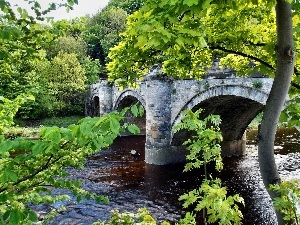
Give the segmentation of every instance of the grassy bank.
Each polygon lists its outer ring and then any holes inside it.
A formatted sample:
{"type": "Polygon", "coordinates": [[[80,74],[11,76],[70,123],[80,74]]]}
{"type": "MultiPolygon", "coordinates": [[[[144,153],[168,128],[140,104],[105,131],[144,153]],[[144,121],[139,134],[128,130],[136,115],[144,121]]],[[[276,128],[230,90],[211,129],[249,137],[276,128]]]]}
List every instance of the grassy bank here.
{"type": "Polygon", "coordinates": [[[25,120],[16,120],[15,122],[15,126],[13,126],[7,129],[4,134],[6,138],[8,138],[12,139],[18,137],[34,137],[38,136],[38,134],[43,127],[52,127],[50,126],[66,127],[72,124],[76,124],[83,117],[79,117],[73,116],[71,117],[51,118],[40,120],[29,120],[31,121],[25,120]]]}

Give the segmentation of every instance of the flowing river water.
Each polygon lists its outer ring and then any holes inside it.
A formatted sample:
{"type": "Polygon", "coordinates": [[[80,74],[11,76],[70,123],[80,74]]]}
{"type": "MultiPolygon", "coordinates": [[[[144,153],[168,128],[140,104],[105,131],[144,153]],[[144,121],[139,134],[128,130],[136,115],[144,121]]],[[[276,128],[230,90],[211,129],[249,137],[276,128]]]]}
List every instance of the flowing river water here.
{"type": "MultiPolygon", "coordinates": [[[[79,203],[73,199],[50,206],[56,208],[64,204],[67,210],[60,212],[49,224],[54,225],[88,225],[98,220],[108,220],[113,209],[136,212],[138,208],[146,207],[158,222],[166,220],[173,224],[184,215],[185,211],[182,207],[182,202],[178,201],[179,196],[200,185],[203,178],[203,171],[199,170],[182,173],[184,165],[180,164],[163,166],[148,165],[144,163],[144,150],[145,136],[129,136],[118,138],[110,149],[102,151],[92,156],[87,160],[85,168],[81,170],[69,169],[72,178],[82,180],[84,189],[107,196],[110,200],[109,204],[98,204],[91,200],[85,200],[79,203]],[[142,155],[135,157],[130,154],[130,150],[135,150],[142,155]]],[[[224,169],[218,176],[222,179],[223,185],[227,186],[229,194],[239,193],[245,200],[245,206],[240,206],[244,216],[243,225],[272,225],[276,223],[271,201],[264,187],[260,175],[257,157],[257,149],[255,139],[256,133],[252,131],[247,133],[247,151],[245,156],[224,158],[224,169]]],[[[280,129],[277,133],[275,151],[275,156],[279,171],[283,179],[300,178],[300,133],[295,129],[280,129]]],[[[41,215],[45,211],[49,210],[49,206],[40,206],[36,209],[41,215]]]]}

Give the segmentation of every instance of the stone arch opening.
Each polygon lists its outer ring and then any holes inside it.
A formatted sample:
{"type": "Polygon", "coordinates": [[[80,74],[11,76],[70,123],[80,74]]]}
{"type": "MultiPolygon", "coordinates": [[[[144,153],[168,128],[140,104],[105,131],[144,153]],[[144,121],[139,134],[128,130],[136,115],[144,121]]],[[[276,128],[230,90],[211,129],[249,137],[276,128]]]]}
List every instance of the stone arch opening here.
{"type": "Polygon", "coordinates": [[[130,90],[125,90],[120,94],[114,104],[113,109],[116,110],[121,109],[125,107],[127,107],[138,102],[145,108],[146,103],[144,98],[141,95],[134,91],[130,90]]]}
{"type": "MultiPolygon", "coordinates": [[[[116,105],[115,105],[114,109],[118,111],[131,106],[134,104],[138,103],[142,105],[145,108],[142,102],[136,97],[131,95],[126,94],[126,95],[121,96],[118,100],[116,105]]],[[[146,111],[142,117],[134,117],[130,111],[128,111],[125,116],[125,122],[137,125],[139,127],[140,131],[140,135],[145,135],[146,133],[146,111]]]]}
{"type": "MultiPolygon", "coordinates": [[[[222,153],[224,156],[229,155],[240,155],[244,153],[245,141],[243,138],[245,131],[249,124],[263,109],[268,96],[268,94],[253,88],[237,86],[229,92],[228,90],[232,87],[220,87],[215,87],[200,93],[192,98],[181,110],[190,109],[194,111],[202,107],[203,111],[203,118],[211,114],[220,115],[222,122],[220,128],[223,136],[222,153]],[[228,93],[235,93],[233,94],[228,93]]],[[[182,131],[172,135],[171,146],[179,146],[192,134],[186,131],[182,131]]],[[[172,124],[173,126],[181,120],[181,114],[179,113],[175,118],[172,124]]]]}
{"type": "Polygon", "coordinates": [[[100,100],[98,96],[94,96],[92,100],[91,109],[91,116],[94,117],[99,117],[100,115],[100,100]]]}

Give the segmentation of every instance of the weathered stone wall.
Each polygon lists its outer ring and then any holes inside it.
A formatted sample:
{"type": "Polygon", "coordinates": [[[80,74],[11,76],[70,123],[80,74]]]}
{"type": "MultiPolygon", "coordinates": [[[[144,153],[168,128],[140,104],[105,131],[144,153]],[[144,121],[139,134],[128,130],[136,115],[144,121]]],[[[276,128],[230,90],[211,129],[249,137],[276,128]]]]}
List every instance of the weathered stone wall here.
{"type": "Polygon", "coordinates": [[[91,116],[101,116],[106,114],[112,111],[112,107],[113,101],[112,97],[113,91],[113,86],[106,81],[108,80],[99,80],[99,82],[94,84],[90,85],[89,89],[89,93],[87,95],[86,111],[86,115],[91,116]],[[94,110],[98,110],[97,112],[94,110]]]}

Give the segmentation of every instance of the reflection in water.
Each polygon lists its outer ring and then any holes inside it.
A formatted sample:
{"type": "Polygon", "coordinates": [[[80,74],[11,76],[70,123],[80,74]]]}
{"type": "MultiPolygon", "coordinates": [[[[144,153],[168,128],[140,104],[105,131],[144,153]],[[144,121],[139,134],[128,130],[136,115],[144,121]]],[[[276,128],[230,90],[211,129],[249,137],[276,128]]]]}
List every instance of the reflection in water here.
{"type": "MultiPolygon", "coordinates": [[[[87,162],[85,169],[81,170],[69,170],[75,179],[82,179],[85,189],[109,196],[110,202],[108,206],[98,205],[87,201],[77,204],[70,202],[67,205],[67,211],[57,217],[51,224],[92,224],[92,222],[100,218],[104,220],[109,218],[110,210],[114,209],[134,211],[141,207],[147,207],[154,217],[160,221],[167,220],[173,223],[179,219],[184,213],[181,205],[182,203],[177,200],[180,195],[200,185],[203,178],[203,171],[199,170],[183,173],[183,164],[160,166],[148,165],[144,163],[144,150],[145,136],[131,136],[118,138],[110,150],[104,150],[90,158],[87,162]],[[135,150],[140,153],[140,156],[134,156],[130,154],[130,150],[135,150]]],[[[248,139],[251,138],[248,144],[247,154],[242,157],[229,157],[224,159],[224,170],[218,175],[222,180],[224,185],[228,187],[229,194],[234,194],[239,193],[245,200],[245,205],[242,209],[244,216],[243,224],[248,225],[276,225],[274,213],[272,209],[271,202],[261,180],[257,159],[257,152],[255,144],[255,133],[248,133],[248,139]]],[[[300,166],[299,162],[300,158],[300,148],[299,133],[295,130],[286,130],[278,132],[278,134],[275,145],[281,147],[276,149],[276,160],[282,179],[299,178],[300,166]]]]}

